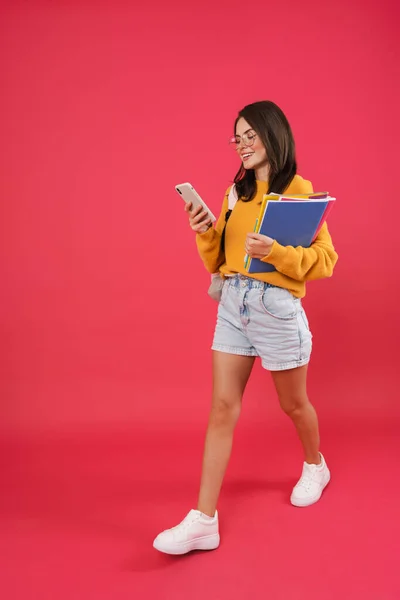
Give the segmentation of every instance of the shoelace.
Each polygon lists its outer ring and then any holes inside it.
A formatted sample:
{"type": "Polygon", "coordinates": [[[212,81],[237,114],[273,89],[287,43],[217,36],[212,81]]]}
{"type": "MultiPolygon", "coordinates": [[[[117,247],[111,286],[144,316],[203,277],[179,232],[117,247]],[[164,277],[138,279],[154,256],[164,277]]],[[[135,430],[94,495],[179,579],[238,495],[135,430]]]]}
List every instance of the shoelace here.
{"type": "Polygon", "coordinates": [[[191,515],[193,516],[188,516],[179,524],[175,527],[172,529],[176,531],[178,530],[180,531],[185,530],[189,527],[195,522],[199,520],[200,516],[201,515],[191,515]]]}
{"type": "Polygon", "coordinates": [[[302,487],[308,490],[314,479],[314,474],[315,476],[316,469],[312,468],[307,468],[307,470],[303,472],[303,473],[300,480],[297,485],[299,486],[297,487],[302,487]]]}

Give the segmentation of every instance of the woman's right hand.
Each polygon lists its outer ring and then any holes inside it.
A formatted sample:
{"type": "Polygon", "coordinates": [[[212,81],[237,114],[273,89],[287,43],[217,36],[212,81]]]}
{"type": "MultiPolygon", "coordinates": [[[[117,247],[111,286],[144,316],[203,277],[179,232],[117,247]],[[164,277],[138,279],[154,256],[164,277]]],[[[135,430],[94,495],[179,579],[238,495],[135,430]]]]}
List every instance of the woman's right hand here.
{"type": "Polygon", "coordinates": [[[204,233],[211,227],[212,223],[211,219],[206,211],[205,211],[200,204],[196,209],[193,209],[192,203],[190,203],[185,205],[185,210],[189,216],[189,223],[193,231],[197,233],[204,233]]]}

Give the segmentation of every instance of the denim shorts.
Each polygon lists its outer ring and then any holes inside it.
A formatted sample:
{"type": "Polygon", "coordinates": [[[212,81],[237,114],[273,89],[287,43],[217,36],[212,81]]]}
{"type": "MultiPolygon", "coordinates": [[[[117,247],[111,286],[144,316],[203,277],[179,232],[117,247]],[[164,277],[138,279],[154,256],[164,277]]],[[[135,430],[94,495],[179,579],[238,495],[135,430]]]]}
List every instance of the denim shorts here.
{"type": "Polygon", "coordinates": [[[277,371],[296,368],[309,363],[312,347],[312,337],[307,318],[300,299],[296,298],[287,290],[240,275],[236,275],[225,280],[219,305],[217,321],[212,349],[217,351],[244,356],[259,356],[265,369],[272,371],[277,371]]]}

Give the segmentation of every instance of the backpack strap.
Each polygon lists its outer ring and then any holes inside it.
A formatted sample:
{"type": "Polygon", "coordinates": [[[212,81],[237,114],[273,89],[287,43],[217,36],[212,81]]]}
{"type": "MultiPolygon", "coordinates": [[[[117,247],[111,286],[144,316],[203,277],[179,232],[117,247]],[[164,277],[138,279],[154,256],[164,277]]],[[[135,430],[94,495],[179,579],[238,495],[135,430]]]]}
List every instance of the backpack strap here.
{"type": "Polygon", "coordinates": [[[233,184],[230,190],[228,197],[228,209],[232,211],[238,199],[237,194],[237,192],[235,184],[233,184]]]}
{"type": "Polygon", "coordinates": [[[226,225],[228,221],[232,211],[235,206],[238,199],[237,192],[235,184],[233,184],[230,190],[228,197],[228,209],[225,215],[225,224],[221,237],[221,250],[224,251],[225,247],[225,233],[226,225]]]}

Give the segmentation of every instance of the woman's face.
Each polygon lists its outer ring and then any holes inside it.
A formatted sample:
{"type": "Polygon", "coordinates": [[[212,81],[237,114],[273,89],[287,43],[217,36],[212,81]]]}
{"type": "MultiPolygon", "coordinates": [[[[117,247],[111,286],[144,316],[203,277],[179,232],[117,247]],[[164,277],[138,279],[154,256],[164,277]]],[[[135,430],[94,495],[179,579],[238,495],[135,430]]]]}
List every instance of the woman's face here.
{"type": "Polygon", "coordinates": [[[238,120],[236,127],[236,148],[245,169],[258,169],[268,164],[268,160],[266,150],[260,138],[243,117],[238,120]]]}

